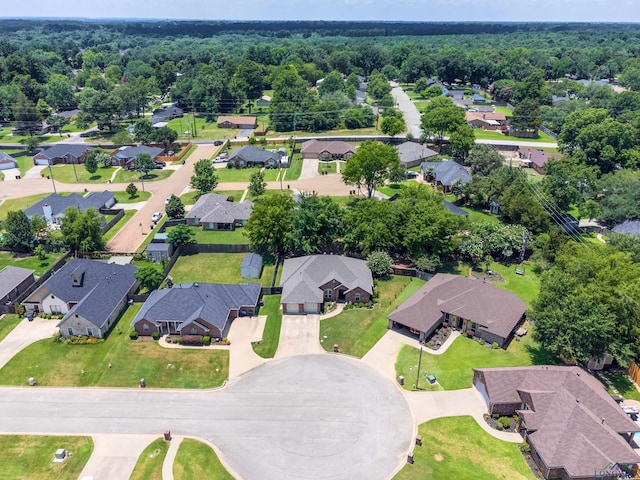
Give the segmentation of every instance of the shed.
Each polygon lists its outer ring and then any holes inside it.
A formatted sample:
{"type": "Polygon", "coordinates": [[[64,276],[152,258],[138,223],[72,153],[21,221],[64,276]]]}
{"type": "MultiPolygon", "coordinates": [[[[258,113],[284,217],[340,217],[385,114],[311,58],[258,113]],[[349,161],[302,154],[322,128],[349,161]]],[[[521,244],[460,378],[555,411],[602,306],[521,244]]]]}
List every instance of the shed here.
{"type": "Polygon", "coordinates": [[[262,272],[263,264],[263,260],[261,255],[254,253],[247,253],[243,259],[241,266],[241,274],[242,278],[252,278],[256,279],[260,278],[262,272]]]}
{"type": "Polygon", "coordinates": [[[167,243],[167,234],[165,233],[156,233],[151,241],[151,243],[167,243]]]}
{"type": "Polygon", "coordinates": [[[163,243],[151,243],[147,246],[146,251],[147,257],[149,261],[153,261],[155,263],[160,263],[164,260],[168,260],[171,256],[173,252],[173,247],[171,244],[163,243]]]}

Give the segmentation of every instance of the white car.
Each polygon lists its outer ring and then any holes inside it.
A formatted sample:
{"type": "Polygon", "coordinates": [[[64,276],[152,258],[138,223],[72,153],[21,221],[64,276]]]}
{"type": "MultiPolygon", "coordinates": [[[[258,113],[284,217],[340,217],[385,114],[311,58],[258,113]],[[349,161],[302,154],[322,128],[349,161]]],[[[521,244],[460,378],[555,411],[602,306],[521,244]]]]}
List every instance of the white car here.
{"type": "Polygon", "coordinates": [[[227,161],[227,158],[217,157],[211,162],[215,164],[218,163],[223,163],[227,161]]]}
{"type": "Polygon", "coordinates": [[[157,211],[159,212],[156,212],[152,215],[151,220],[155,223],[156,223],[162,218],[163,214],[164,213],[157,211]]]}
{"type": "Polygon", "coordinates": [[[228,152],[222,152],[219,154],[219,158],[226,159],[228,156],[228,152]]]}
{"type": "Polygon", "coordinates": [[[171,198],[172,197],[167,197],[165,200],[165,204],[166,206],[169,202],[171,198]]]}

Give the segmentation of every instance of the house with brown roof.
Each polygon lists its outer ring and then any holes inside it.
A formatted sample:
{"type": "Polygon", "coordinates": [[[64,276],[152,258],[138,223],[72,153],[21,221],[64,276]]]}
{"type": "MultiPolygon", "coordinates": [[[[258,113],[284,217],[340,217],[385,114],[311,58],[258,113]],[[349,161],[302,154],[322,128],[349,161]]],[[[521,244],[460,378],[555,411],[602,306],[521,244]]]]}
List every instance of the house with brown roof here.
{"type": "Polygon", "coordinates": [[[598,380],[578,367],[556,366],[532,366],[530,367],[480,368],[474,369],[474,386],[485,400],[489,414],[508,416],[517,415],[520,433],[531,448],[531,457],[546,479],[613,480],[635,474],[640,458],[631,446],[634,433],[640,432],[640,427],[629,418],[598,380]]]}
{"type": "Polygon", "coordinates": [[[257,117],[253,116],[219,116],[217,122],[217,128],[242,129],[255,129],[257,126],[257,117]]]}
{"type": "Polygon", "coordinates": [[[489,343],[496,343],[501,347],[506,347],[513,334],[525,318],[526,304],[515,295],[481,280],[462,276],[438,273],[388,316],[389,328],[400,327],[407,327],[413,335],[417,335],[420,341],[425,341],[434,331],[445,323],[464,332],[470,332],[489,343]]]}
{"type": "Polygon", "coordinates": [[[521,160],[521,166],[534,169],[537,172],[541,174],[546,174],[545,166],[548,161],[552,159],[558,159],[562,158],[562,154],[551,154],[540,149],[528,148],[518,148],[518,155],[521,160]]]}
{"type": "Polygon", "coordinates": [[[506,121],[506,117],[503,113],[493,112],[475,112],[467,111],[465,114],[465,119],[469,126],[476,128],[481,128],[485,130],[498,130],[506,121]]]}
{"type": "Polygon", "coordinates": [[[356,152],[356,147],[346,142],[340,141],[308,140],[302,144],[301,151],[302,158],[316,158],[323,161],[338,160],[345,160],[356,152]]]}

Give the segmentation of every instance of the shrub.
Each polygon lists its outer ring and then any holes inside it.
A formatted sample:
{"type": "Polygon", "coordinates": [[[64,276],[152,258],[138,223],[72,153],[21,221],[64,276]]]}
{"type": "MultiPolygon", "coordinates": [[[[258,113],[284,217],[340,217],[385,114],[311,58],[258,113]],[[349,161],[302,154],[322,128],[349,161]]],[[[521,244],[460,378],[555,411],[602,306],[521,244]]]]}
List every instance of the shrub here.
{"type": "Polygon", "coordinates": [[[138,332],[136,330],[132,330],[129,334],[130,339],[132,340],[136,340],[138,337],[138,332]]]}
{"type": "Polygon", "coordinates": [[[203,345],[205,346],[209,346],[211,344],[211,340],[210,336],[203,336],[202,341],[203,345]]]}
{"type": "Polygon", "coordinates": [[[473,338],[474,334],[474,331],[472,330],[468,330],[467,329],[466,334],[468,338],[473,338]]]}
{"type": "Polygon", "coordinates": [[[181,339],[181,343],[184,345],[190,345],[199,346],[203,344],[203,336],[199,335],[184,335],[181,339]]]}
{"type": "Polygon", "coordinates": [[[179,337],[176,337],[172,338],[172,343],[175,344],[176,344],[180,343],[180,339],[179,337]]]}
{"type": "Polygon", "coordinates": [[[511,419],[508,417],[500,417],[498,421],[498,426],[499,424],[502,428],[503,429],[510,429],[511,425],[511,419]]]}
{"type": "Polygon", "coordinates": [[[166,337],[166,341],[167,343],[171,343],[172,339],[168,334],[166,337]]]}
{"type": "Polygon", "coordinates": [[[153,340],[158,340],[160,336],[159,332],[155,331],[153,333],[152,331],[152,336],[153,340]]]}
{"type": "Polygon", "coordinates": [[[492,345],[492,349],[499,349],[499,346],[497,342],[493,342],[492,345]]]}
{"type": "Polygon", "coordinates": [[[430,348],[434,347],[433,346],[433,341],[428,341],[430,342],[427,342],[426,346],[430,348]]]}
{"type": "Polygon", "coordinates": [[[531,452],[531,447],[526,441],[521,443],[520,442],[519,447],[520,451],[524,454],[530,454],[531,452]]]}
{"type": "Polygon", "coordinates": [[[499,423],[497,423],[495,428],[500,431],[504,429],[503,428],[501,424],[499,423]]]}
{"type": "Polygon", "coordinates": [[[229,339],[225,337],[225,338],[222,339],[222,344],[225,345],[230,345],[231,343],[229,339]]]}
{"type": "Polygon", "coordinates": [[[493,415],[492,413],[492,417],[493,419],[497,419],[499,418],[499,414],[495,413],[493,415]]]}

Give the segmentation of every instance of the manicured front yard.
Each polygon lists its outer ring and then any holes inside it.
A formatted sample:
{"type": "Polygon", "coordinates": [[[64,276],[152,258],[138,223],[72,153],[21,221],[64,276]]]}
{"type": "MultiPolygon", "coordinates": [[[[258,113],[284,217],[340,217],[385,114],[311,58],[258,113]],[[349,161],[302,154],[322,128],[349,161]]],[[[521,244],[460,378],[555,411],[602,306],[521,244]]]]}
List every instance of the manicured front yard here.
{"type": "Polygon", "coordinates": [[[200,253],[198,254],[181,256],[175,264],[169,274],[173,279],[174,283],[196,282],[209,283],[217,283],[236,284],[249,282],[260,283],[264,285],[270,285],[274,270],[274,265],[264,265],[261,279],[245,279],[241,277],[240,266],[246,253],[200,253]]]}
{"type": "MultiPolygon", "coordinates": [[[[529,333],[519,341],[513,340],[507,350],[488,348],[471,339],[461,336],[456,339],[442,355],[432,355],[428,353],[428,349],[424,348],[421,365],[419,385],[420,389],[437,390],[452,390],[472,387],[473,368],[540,365],[547,365],[557,363],[555,359],[545,351],[532,338],[533,333],[529,324],[529,333]],[[426,380],[426,375],[436,375],[438,384],[429,386],[426,380]]],[[[404,375],[405,379],[405,389],[412,391],[416,381],[419,353],[419,349],[404,345],[401,350],[396,361],[396,376],[404,375]]]]}
{"type": "Polygon", "coordinates": [[[18,353],[0,372],[0,385],[25,385],[26,378],[34,377],[40,386],[97,387],[137,387],[141,378],[145,378],[147,386],[154,388],[213,388],[221,385],[228,376],[229,356],[228,351],[209,349],[166,349],[149,339],[130,340],[128,334],[131,322],[142,305],[134,304],[122,315],[109,336],[104,342],[91,345],[69,345],[49,339],[41,340],[18,353]]]}
{"type": "Polygon", "coordinates": [[[116,203],[121,204],[125,204],[136,203],[146,201],[151,197],[151,192],[144,192],[139,189],[135,196],[131,197],[126,191],[121,191],[113,192],[116,199],[116,203]]]}
{"type": "Polygon", "coordinates": [[[298,154],[293,156],[290,160],[290,166],[285,170],[284,174],[283,181],[290,181],[297,180],[300,176],[302,169],[303,161],[301,156],[298,154]]]}
{"type": "Polygon", "coordinates": [[[237,228],[231,231],[220,231],[204,230],[199,227],[191,227],[196,234],[196,242],[202,244],[249,244],[249,239],[243,234],[244,228],[237,228]]]}
{"type": "Polygon", "coordinates": [[[44,198],[50,194],[46,193],[43,193],[41,194],[36,194],[18,198],[7,198],[4,202],[0,203],[0,220],[6,219],[8,212],[11,211],[26,210],[26,209],[44,198]]]}
{"type": "Polygon", "coordinates": [[[252,174],[260,171],[260,168],[256,167],[250,167],[246,168],[224,168],[216,169],[215,172],[218,177],[218,182],[239,182],[248,183],[252,174]]]}
{"type": "MultiPolygon", "coordinates": [[[[95,173],[91,174],[87,171],[84,164],[77,164],[75,165],[56,165],[51,167],[51,171],[54,179],[61,183],[107,183],[111,178],[116,169],[115,167],[99,167],[95,173]]],[[[49,175],[49,169],[45,169],[41,172],[46,176],[49,175]]]]}
{"type": "Polygon", "coordinates": [[[320,321],[320,340],[326,351],[333,351],[333,344],[339,344],[340,352],[361,358],[379,341],[387,330],[388,322],[386,315],[421,287],[425,283],[417,278],[409,277],[393,276],[387,280],[379,280],[375,282],[378,296],[373,309],[352,309],[330,318],[320,321]]]}
{"type": "Polygon", "coordinates": [[[260,343],[252,345],[255,353],[264,358],[273,358],[278,348],[282,317],[282,312],[280,307],[281,299],[281,295],[268,295],[263,298],[264,305],[260,310],[259,315],[267,315],[267,319],[264,330],[262,340],[260,343]]]}
{"type": "Polygon", "coordinates": [[[173,466],[173,476],[175,480],[193,480],[200,479],[233,480],[233,478],[226,470],[221,463],[216,454],[208,445],[193,439],[185,438],[180,445],[173,466]]]}
{"type": "MultiPolygon", "coordinates": [[[[114,183],[134,183],[139,190],[142,190],[141,183],[140,172],[136,171],[119,170],[114,179],[114,183]]],[[[144,178],[144,182],[156,181],[166,179],[175,172],[175,170],[163,169],[155,169],[147,173],[144,178]]]]}
{"type": "Polygon", "coordinates": [[[12,252],[0,251],[0,270],[8,265],[34,270],[36,276],[41,276],[46,271],[63,256],[63,253],[48,253],[45,260],[39,260],[35,255],[19,254],[13,254],[12,252]]]}
{"type": "Polygon", "coordinates": [[[121,219],[106,232],[103,236],[105,243],[110,241],[124,226],[131,218],[138,211],[134,210],[125,210],[124,215],[121,219]]]}
{"type": "Polygon", "coordinates": [[[321,161],[318,165],[318,173],[321,174],[325,172],[328,174],[337,173],[337,162],[333,161],[334,162],[327,162],[321,161]]]}
{"type": "Polygon", "coordinates": [[[0,342],[22,321],[23,317],[15,314],[6,314],[0,317],[0,342]]]}
{"type": "Polygon", "coordinates": [[[55,480],[77,480],[93,450],[93,440],[87,436],[48,436],[26,435],[0,435],[0,450],[3,454],[0,458],[0,476],[4,479],[55,480]],[[60,463],[52,463],[54,453],[58,448],[63,448],[73,454],[60,463]]]}
{"type": "Polygon", "coordinates": [[[468,480],[532,480],[536,479],[520,453],[517,445],[499,440],[489,435],[470,416],[436,418],[419,426],[418,433],[422,438],[422,446],[414,447],[414,464],[406,464],[393,480],[443,479],[468,480]]]}
{"type": "Polygon", "coordinates": [[[159,438],[153,442],[142,452],[130,477],[129,480],[162,480],[162,468],[165,457],[169,447],[169,443],[162,438],[159,438]]]}
{"type": "MultiPolygon", "coordinates": [[[[215,193],[232,197],[234,202],[239,202],[242,197],[244,190],[231,190],[221,191],[215,190],[210,193],[215,193]]],[[[197,191],[191,191],[193,192],[186,193],[180,196],[180,198],[184,205],[193,205],[197,202],[198,195],[197,191]]]]}

